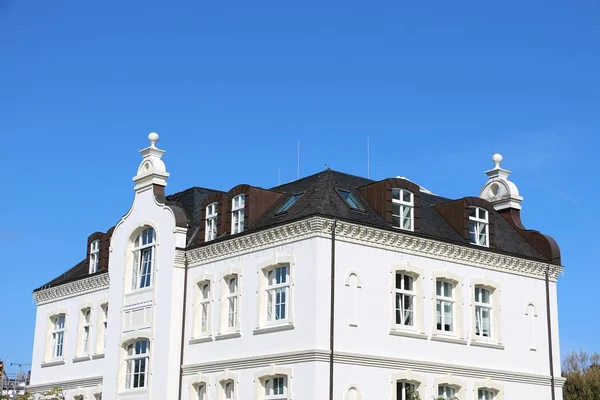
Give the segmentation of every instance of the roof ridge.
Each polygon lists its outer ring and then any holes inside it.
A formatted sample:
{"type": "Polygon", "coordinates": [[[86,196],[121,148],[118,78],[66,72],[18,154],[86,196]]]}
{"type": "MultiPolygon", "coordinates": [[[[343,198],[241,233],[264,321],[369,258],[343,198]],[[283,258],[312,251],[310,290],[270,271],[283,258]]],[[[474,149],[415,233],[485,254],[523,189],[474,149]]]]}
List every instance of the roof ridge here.
{"type": "Polygon", "coordinates": [[[169,194],[164,197],[173,197],[175,196],[184,194],[184,193],[199,189],[200,190],[205,190],[214,192],[227,193],[225,192],[220,190],[209,188],[198,186],[193,186],[186,189],[170,194],[169,194]]]}

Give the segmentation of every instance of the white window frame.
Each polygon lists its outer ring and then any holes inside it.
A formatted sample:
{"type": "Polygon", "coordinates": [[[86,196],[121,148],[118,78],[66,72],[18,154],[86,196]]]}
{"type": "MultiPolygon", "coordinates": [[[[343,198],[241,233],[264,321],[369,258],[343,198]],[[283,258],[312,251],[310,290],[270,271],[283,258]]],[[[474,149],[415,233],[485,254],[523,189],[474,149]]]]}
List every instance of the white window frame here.
{"type": "Polygon", "coordinates": [[[212,322],[213,290],[214,284],[212,276],[203,275],[194,283],[195,293],[195,311],[193,339],[211,337],[212,333],[212,322]]]}
{"type": "Polygon", "coordinates": [[[499,283],[486,278],[476,278],[471,280],[470,288],[471,292],[471,311],[472,315],[471,332],[471,345],[492,346],[499,349],[505,348],[502,344],[501,325],[502,320],[501,315],[501,297],[502,291],[499,283]],[[479,307],[485,307],[490,309],[490,336],[477,335],[478,313],[479,307]],[[482,303],[477,300],[476,295],[477,289],[483,289],[489,291],[490,300],[489,304],[482,303]]]}
{"type": "Polygon", "coordinates": [[[200,373],[192,376],[189,380],[190,394],[189,398],[195,400],[200,400],[199,394],[199,388],[204,386],[205,390],[205,395],[201,400],[211,400],[211,395],[210,390],[212,381],[210,376],[200,373]]]}
{"type": "Polygon", "coordinates": [[[77,355],[80,356],[87,356],[91,353],[92,339],[92,304],[88,303],[81,307],[80,308],[80,314],[79,335],[77,355]]]}
{"type": "Polygon", "coordinates": [[[360,390],[359,389],[357,385],[351,384],[346,389],[344,397],[344,400],[360,400],[362,399],[360,390]],[[351,398],[352,392],[350,391],[354,390],[356,394],[356,398],[354,399],[351,398]]]}
{"type": "Polygon", "coordinates": [[[99,260],[100,244],[100,240],[95,240],[90,243],[90,254],[89,269],[89,273],[92,274],[97,272],[99,268],[99,260]]]}
{"type": "Polygon", "coordinates": [[[241,329],[240,326],[241,322],[242,278],[242,268],[231,266],[221,273],[221,295],[220,297],[221,307],[219,331],[215,339],[221,339],[240,336],[241,329]],[[235,279],[237,283],[234,292],[230,290],[231,279],[235,279]],[[231,307],[232,303],[234,305],[233,314],[231,307]]]}
{"type": "Polygon", "coordinates": [[[279,264],[265,270],[266,288],[265,286],[266,304],[266,324],[277,324],[285,322],[288,320],[290,304],[290,266],[287,264],[279,264]],[[277,282],[278,279],[282,282],[277,282]]]}
{"type": "Polygon", "coordinates": [[[489,247],[489,211],[481,207],[469,206],[469,239],[471,243],[476,245],[485,247],[489,247]],[[475,215],[470,215],[473,210],[475,215]]]}
{"type": "Polygon", "coordinates": [[[153,286],[154,273],[156,256],[156,250],[157,238],[156,231],[153,227],[145,226],[135,237],[133,244],[131,270],[131,291],[142,290],[153,286]],[[152,233],[151,240],[148,239],[148,233],[152,233]]]}
{"type": "Polygon", "coordinates": [[[421,382],[425,382],[426,378],[419,374],[415,373],[411,371],[403,371],[391,375],[392,393],[392,399],[396,400],[399,398],[402,400],[410,400],[404,398],[406,397],[403,393],[400,398],[397,390],[398,388],[398,383],[400,382],[412,385],[416,394],[422,399],[425,399],[425,385],[421,382]]]}
{"type": "Polygon", "coordinates": [[[232,198],[231,223],[231,234],[243,233],[244,229],[245,205],[246,202],[245,194],[239,194],[232,198]]]}
{"type": "Polygon", "coordinates": [[[451,281],[446,279],[438,278],[435,285],[436,329],[437,332],[442,332],[445,334],[454,334],[456,330],[455,311],[456,307],[455,290],[455,284],[451,281]],[[448,304],[450,307],[450,323],[446,324],[447,320],[446,307],[448,304]],[[449,287],[450,289],[450,294],[449,296],[445,294],[446,290],[444,290],[449,287]],[[445,329],[446,325],[450,325],[450,330],[445,329]],[[438,294],[438,287],[442,290],[438,294]]]}
{"type": "Polygon", "coordinates": [[[448,397],[451,399],[455,398],[461,400],[465,400],[465,389],[466,385],[464,381],[456,378],[453,375],[449,374],[441,377],[434,378],[434,392],[435,396],[438,396],[440,386],[448,387],[453,388],[455,392],[454,397],[448,397]]]}
{"type": "Polygon", "coordinates": [[[504,389],[503,385],[490,379],[486,379],[481,381],[477,381],[473,383],[474,397],[477,400],[479,400],[479,390],[487,391],[493,394],[493,400],[504,400],[504,389]]]}
{"type": "Polygon", "coordinates": [[[149,386],[150,370],[150,338],[142,337],[129,341],[124,344],[124,370],[125,374],[124,385],[125,390],[133,390],[145,388],[149,386]],[[144,376],[144,385],[140,385],[138,380],[138,386],[134,386],[136,376],[144,376]],[[137,344],[145,342],[145,347],[144,352],[137,352],[137,344]],[[136,372],[138,362],[141,364],[143,360],[144,371],[136,372]],[[133,354],[128,354],[131,348],[133,354]]]}
{"type": "Polygon", "coordinates": [[[358,272],[355,270],[350,270],[347,274],[345,280],[345,286],[350,289],[350,294],[351,300],[347,302],[350,308],[351,306],[350,315],[350,319],[349,326],[354,327],[358,327],[358,319],[359,297],[359,292],[362,287],[360,278],[358,272]]]}
{"type": "Polygon", "coordinates": [[[292,393],[293,369],[288,367],[283,367],[272,364],[267,367],[256,372],[255,375],[256,389],[255,398],[261,400],[287,400],[293,398],[292,393]],[[268,386],[273,379],[282,378],[284,379],[284,394],[277,394],[269,393],[268,386]]]}
{"type": "Polygon", "coordinates": [[[389,300],[390,314],[390,334],[395,335],[422,338],[426,338],[424,323],[424,308],[423,295],[424,291],[423,284],[423,271],[411,262],[393,263],[390,269],[390,296],[389,300]],[[396,324],[396,297],[398,293],[413,295],[413,325],[396,324]],[[412,276],[413,282],[413,288],[412,292],[396,288],[396,275],[412,276]]]}
{"type": "Polygon", "coordinates": [[[218,400],[238,400],[238,373],[233,373],[227,369],[216,376],[218,397],[217,395],[218,400]],[[233,395],[234,396],[228,397],[226,392],[228,383],[232,383],[233,395]]]}
{"type": "Polygon", "coordinates": [[[218,211],[218,202],[212,202],[206,206],[205,213],[205,242],[213,240],[217,238],[217,233],[218,211]]]}
{"type": "Polygon", "coordinates": [[[493,330],[494,324],[492,312],[493,312],[493,292],[488,288],[477,284],[474,289],[475,301],[474,299],[475,323],[475,329],[474,334],[480,338],[484,338],[490,340],[493,338],[493,330]],[[487,302],[485,302],[485,294],[487,294],[487,302]],[[487,310],[487,318],[484,316],[487,310]],[[487,324],[487,332],[485,330],[487,324]]]}
{"type": "Polygon", "coordinates": [[[50,317],[50,341],[51,345],[50,352],[50,360],[61,360],[65,358],[65,350],[67,326],[67,316],[66,312],[61,312],[55,314],[50,317]]]}
{"type": "Polygon", "coordinates": [[[105,301],[100,304],[99,309],[99,321],[98,330],[101,332],[97,332],[97,336],[96,351],[97,354],[104,354],[106,346],[106,335],[107,337],[109,303],[105,301]]]}
{"type": "Polygon", "coordinates": [[[446,341],[450,341],[466,345],[465,332],[463,325],[463,284],[462,277],[447,270],[439,270],[431,272],[432,292],[432,331],[431,340],[446,341]],[[453,331],[450,332],[437,329],[437,303],[438,297],[440,300],[453,302],[452,314],[453,320],[453,331]],[[452,298],[447,298],[443,296],[437,296],[437,280],[447,281],[453,285],[452,298]]]}
{"type": "Polygon", "coordinates": [[[279,330],[294,329],[294,270],[295,266],[294,261],[294,256],[286,253],[273,255],[258,265],[257,273],[259,282],[259,306],[257,310],[256,328],[254,334],[269,332],[275,330],[279,330]],[[283,265],[288,265],[288,288],[286,318],[281,320],[268,321],[267,317],[268,313],[268,294],[267,290],[268,286],[268,271],[283,265]]]}
{"type": "Polygon", "coordinates": [[[392,188],[392,221],[393,227],[403,230],[414,231],[414,193],[406,189],[400,188],[392,188]],[[394,196],[394,191],[398,191],[399,198],[397,200],[394,196]],[[398,218],[399,225],[394,224],[394,217],[398,218]],[[404,200],[405,194],[408,194],[409,200],[404,200]],[[398,207],[398,213],[393,212],[395,207],[398,207]],[[404,222],[409,221],[409,225],[407,228],[404,222]]]}
{"type": "Polygon", "coordinates": [[[415,317],[417,312],[416,301],[417,294],[416,291],[416,279],[414,275],[405,271],[396,271],[395,278],[395,289],[394,304],[395,316],[394,320],[396,326],[405,329],[415,329],[416,325],[415,317]],[[410,323],[407,322],[407,310],[405,306],[405,302],[407,298],[410,299],[410,309],[408,312],[411,314],[410,323]],[[411,285],[410,289],[406,289],[406,280],[410,280],[411,285]],[[400,279],[400,288],[398,288],[398,279],[400,279]],[[400,312],[400,322],[398,319],[398,315],[400,312]]]}

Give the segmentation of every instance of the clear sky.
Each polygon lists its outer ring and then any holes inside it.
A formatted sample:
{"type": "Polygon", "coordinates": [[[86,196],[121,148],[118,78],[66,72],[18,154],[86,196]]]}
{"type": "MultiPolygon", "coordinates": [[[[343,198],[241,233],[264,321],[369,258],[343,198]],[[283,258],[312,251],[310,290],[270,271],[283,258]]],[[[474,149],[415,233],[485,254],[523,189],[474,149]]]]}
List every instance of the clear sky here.
{"type": "Polygon", "coordinates": [[[0,357],[10,362],[30,362],[35,312],[31,291],[84,259],[88,234],[110,228],[128,210],[134,192],[132,183],[149,131],[159,131],[169,172],[169,193],[195,185],[227,190],[240,182],[267,187],[276,185],[279,167],[282,183],[296,178],[296,142],[301,141],[301,176],[330,168],[366,176],[366,137],[371,136],[371,178],[404,175],[436,193],[450,197],[476,195],[487,179],[483,172],[492,167],[491,154],[501,152],[524,198],[522,215],[525,225],[552,235],[562,248],[565,273],[559,284],[560,338],[563,352],[580,348],[599,352],[596,292],[600,278],[597,255],[598,154],[600,122],[600,4],[596,1],[423,2],[201,1],[186,2],[122,1],[40,1],[0,0],[0,305],[0,357]]]}

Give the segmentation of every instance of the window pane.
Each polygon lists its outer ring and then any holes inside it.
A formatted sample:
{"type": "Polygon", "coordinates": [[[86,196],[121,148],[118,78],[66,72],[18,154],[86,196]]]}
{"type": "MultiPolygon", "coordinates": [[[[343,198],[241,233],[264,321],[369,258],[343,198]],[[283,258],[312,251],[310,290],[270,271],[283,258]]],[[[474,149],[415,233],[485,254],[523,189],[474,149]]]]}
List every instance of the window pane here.
{"type": "Polygon", "coordinates": [[[413,289],[413,279],[412,277],[408,275],[404,275],[404,289],[410,291],[414,290],[413,289]]]}
{"type": "Polygon", "coordinates": [[[400,200],[400,189],[396,188],[393,188],[392,191],[392,198],[398,200],[400,200]]]}
{"type": "Polygon", "coordinates": [[[402,191],[403,197],[403,201],[410,203],[412,203],[412,193],[408,191],[404,190],[402,191]]]}

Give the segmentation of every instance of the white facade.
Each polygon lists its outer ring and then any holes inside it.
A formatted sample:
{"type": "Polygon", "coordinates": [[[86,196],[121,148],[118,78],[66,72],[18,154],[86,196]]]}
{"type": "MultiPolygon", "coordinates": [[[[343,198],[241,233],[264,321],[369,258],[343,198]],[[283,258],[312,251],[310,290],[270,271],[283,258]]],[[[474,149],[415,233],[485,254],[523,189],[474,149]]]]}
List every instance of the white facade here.
{"type": "MultiPolygon", "coordinates": [[[[157,200],[152,187],[165,185],[167,174],[155,144],[157,137],[151,137],[153,146],[142,151],[144,158],[136,177],[136,194],[132,207],[116,226],[111,239],[109,272],[36,292],[38,304],[30,390],[38,393],[59,385],[70,399],[178,399],[181,381],[181,399],[328,399],[330,381],[330,316],[333,219],[313,217],[247,234],[186,251],[186,229],[179,226],[173,209],[157,200]],[[136,236],[149,226],[155,230],[151,283],[146,287],[132,291],[132,261],[136,236]],[[134,381],[127,369],[127,345],[148,339],[147,370],[142,387],[129,387],[134,381]],[[54,316],[65,315],[64,348],[60,357],[53,353],[54,316]],[[90,309],[90,346],[86,352],[82,346],[85,310],[90,309]],[[109,305],[105,347],[103,329],[105,304],[109,305]],[[275,294],[285,292],[285,302],[275,294]]],[[[441,384],[452,388],[460,400],[478,399],[479,389],[488,390],[496,399],[550,399],[550,385],[545,272],[550,271],[550,295],[556,399],[562,399],[559,358],[556,280],[561,267],[441,242],[340,221],[336,225],[335,256],[335,301],[333,398],[338,399],[397,399],[397,382],[411,383],[424,400],[437,396],[441,384]],[[412,326],[397,325],[395,317],[396,274],[412,277],[412,326]],[[452,285],[451,332],[438,331],[436,314],[436,283],[438,278],[452,285]],[[487,288],[491,294],[489,338],[476,335],[475,287],[487,288]]]]}

